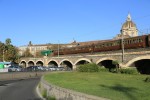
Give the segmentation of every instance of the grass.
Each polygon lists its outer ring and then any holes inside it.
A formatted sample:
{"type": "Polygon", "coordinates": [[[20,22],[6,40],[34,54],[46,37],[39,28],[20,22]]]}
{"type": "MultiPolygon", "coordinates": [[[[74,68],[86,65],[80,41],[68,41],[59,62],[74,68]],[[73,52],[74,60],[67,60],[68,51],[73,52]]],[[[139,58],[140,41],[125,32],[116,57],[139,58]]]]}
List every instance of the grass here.
{"type": "Polygon", "coordinates": [[[96,96],[108,98],[114,100],[149,100],[150,98],[150,83],[143,82],[148,75],[135,75],[119,74],[104,72],[91,73],[73,72],[62,72],[60,73],[51,73],[44,76],[44,79],[49,82],[58,86],[70,89],[88,94],[94,95],[96,96]]]}

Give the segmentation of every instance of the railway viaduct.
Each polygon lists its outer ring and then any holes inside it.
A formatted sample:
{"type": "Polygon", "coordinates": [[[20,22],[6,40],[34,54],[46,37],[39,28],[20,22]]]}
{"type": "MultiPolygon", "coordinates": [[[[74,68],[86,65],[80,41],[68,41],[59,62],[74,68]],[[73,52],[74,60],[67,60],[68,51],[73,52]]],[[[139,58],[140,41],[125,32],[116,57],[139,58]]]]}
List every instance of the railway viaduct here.
{"type": "Polygon", "coordinates": [[[73,69],[74,71],[78,65],[88,63],[92,63],[92,62],[97,64],[101,66],[108,67],[112,65],[112,61],[118,61],[120,66],[120,67],[124,68],[133,67],[142,67],[142,66],[146,68],[146,67],[150,67],[150,48],[141,48],[137,49],[128,49],[124,50],[124,53],[122,53],[122,50],[114,51],[109,51],[94,53],[79,54],[69,55],[59,55],[55,57],[45,57],[47,56],[40,58],[21,58],[20,63],[22,66],[26,67],[34,65],[47,66],[63,66],[69,69],[73,69]]]}

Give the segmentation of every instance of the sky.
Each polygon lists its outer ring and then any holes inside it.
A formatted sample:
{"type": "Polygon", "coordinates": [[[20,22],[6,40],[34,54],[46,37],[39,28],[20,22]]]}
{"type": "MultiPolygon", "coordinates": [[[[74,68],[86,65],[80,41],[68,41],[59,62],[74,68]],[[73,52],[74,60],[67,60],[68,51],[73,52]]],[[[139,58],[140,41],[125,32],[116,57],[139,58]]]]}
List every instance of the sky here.
{"type": "Polygon", "coordinates": [[[73,42],[74,40],[78,42],[101,40],[111,39],[120,33],[121,26],[126,21],[128,13],[130,13],[132,20],[136,25],[140,33],[138,34],[146,33],[150,32],[150,0],[0,0],[0,41],[4,43],[7,38],[11,39],[12,44],[18,47],[21,46],[28,45],[30,40],[33,44],[45,44],[50,43],[55,44],[60,43],[64,44],[73,42]]]}

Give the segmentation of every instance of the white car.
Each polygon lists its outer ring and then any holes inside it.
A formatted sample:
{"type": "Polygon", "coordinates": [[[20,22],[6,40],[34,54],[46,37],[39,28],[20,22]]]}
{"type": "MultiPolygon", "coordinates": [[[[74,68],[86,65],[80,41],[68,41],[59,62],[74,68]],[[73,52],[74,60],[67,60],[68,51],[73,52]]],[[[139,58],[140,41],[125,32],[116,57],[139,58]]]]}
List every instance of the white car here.
{"type": "Polygon", "coordinates": [[[57,69],[57,67],[53,66],[48,68],[52,71],[56,71],[57,69]]]}
{"type": "Polygon", "coordinates": [[[20,72],[22,68],[19,66],[9,66],[8,68],[8,72],[20,72]]]}

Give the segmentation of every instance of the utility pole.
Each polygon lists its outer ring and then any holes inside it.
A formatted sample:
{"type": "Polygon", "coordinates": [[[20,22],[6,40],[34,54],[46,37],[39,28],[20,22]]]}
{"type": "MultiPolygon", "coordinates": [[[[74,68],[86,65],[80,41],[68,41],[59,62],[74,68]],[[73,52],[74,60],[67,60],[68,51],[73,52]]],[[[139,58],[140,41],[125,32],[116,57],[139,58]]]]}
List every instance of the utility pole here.
{"type": "Polygon", "coordinates": [[[59,56],[59,40],[58,42],[58,58],[59,56]]]}
{"type": "Polygon", "coordinates": [[[121,33],[121,40],[122,52],[122,62],[124,62],[124,40],[123,33],[121,33]]]}
{"type": "Polygon", "coordinates": [[[5,60],[5,52],[3,48],[3,63],[5,60]]]}

